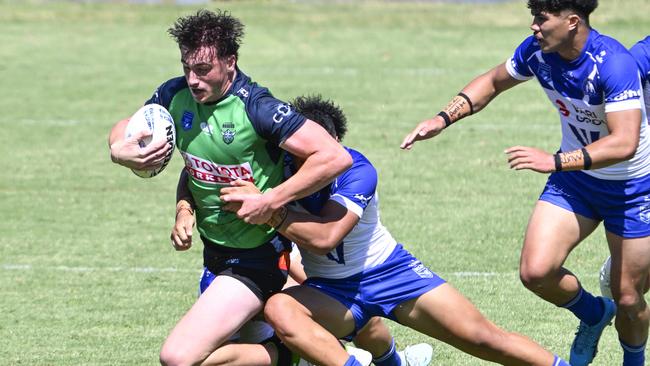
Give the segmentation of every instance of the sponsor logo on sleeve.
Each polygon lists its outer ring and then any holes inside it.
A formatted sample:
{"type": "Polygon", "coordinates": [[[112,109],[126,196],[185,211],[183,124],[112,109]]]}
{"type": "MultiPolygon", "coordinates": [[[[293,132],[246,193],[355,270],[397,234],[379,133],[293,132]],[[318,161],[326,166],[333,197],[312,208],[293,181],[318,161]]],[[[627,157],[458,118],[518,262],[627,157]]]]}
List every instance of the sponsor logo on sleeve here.
{"type": "Polygon", "coordinates": [[[638,90],[633,90],[629,89],[620,93],[612,98],[612,101],[618,102],[630,99],[635,99],[640,98],[642,94],[640,89],[638,90]]]}
{"type": "Polygon", "coordinates": [[[273,120],[275,123],[279,123],[283,122],[284,118],[290,116],[292,112],[291,106],[289,104],[283,103],[285,104],[278,104],[276,108],[276,112],[273,116],[273,120]]]}
{"type": "Polygon", "coordinates": [[[198,181],[209,184],[226,185],[235,180],[240,179],[254,183],[253,173],[250,163],[246,162],[241,164],[227,165],[217,164],[213,162],[193,155],[186,152],[180,152],[185,162],[186,169],[191,176],[198,181]]]}

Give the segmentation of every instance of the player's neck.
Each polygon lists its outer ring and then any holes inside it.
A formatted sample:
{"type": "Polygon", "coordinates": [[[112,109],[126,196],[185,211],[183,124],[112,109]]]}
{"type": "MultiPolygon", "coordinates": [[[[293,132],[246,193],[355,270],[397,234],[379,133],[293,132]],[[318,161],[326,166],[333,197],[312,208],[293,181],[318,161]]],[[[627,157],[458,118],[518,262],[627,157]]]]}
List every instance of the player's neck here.
{"type": "Polygon", "coordinates": [[[585,46],[590,32],[591,28],[587,26],[579,26],[576,30],[576,32],[569,40],[566,47],[558,51],[561,58],[567,61],[571,61],[575,60],[580,57],[585,46]]]}

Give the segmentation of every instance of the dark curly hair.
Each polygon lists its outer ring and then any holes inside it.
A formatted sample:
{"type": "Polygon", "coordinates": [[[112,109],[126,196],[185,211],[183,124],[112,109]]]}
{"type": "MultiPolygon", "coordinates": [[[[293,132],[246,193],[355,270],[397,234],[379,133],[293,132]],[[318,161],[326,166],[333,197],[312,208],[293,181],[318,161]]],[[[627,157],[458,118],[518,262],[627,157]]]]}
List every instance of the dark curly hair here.
{"type": "Polygon", "coordinates": [[[291,103],[300,114],[313,121],[321,125],[328,133],[334,137],[338,137],[339,141],[342,141],[344,136],[347,131],[347,120],[342,110],[330,100],[324,100],[321,95],[309,95],[307,96],[300,96],[294,99],[291,103]]]}
{"type": "Polygon", "coordinates": [[[528,0],[527,6],[531,11],[531,15],[536,15],[542,12],[554,13],[555,14],[565,10],[570,10],[574,11],[589,24],[589,15],[598,7],[598,0],[528,0]]]}
{"type": "Polygon", "coordinates": [[[202,46],[212,46],[216,48],[217,52],[217,56],[222,57],[233,55],[238,56],[238,51],[244,32],[244,26],[238,19],[231,16],[229,12],[218,10],[214,12],[208,10],[202,9],[195,14],[178,18],[172,27],[167,30],[170,35],[182,49],[196,50],[202,46]]]}

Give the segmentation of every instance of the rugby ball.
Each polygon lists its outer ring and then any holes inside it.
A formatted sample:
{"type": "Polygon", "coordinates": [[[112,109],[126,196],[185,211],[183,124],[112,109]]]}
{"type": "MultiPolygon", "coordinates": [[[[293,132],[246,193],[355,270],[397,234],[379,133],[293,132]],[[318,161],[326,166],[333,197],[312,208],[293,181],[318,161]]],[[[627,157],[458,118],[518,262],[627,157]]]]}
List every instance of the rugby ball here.
{"type": "Polygon", "coordinates": [[[163,140],[169,144],[170,148],[164,158],[162,165],[155,169],[151,170],[142,170],[130,169],[138,176],[144,178],[150,178],[156,176],[165,169],[172,157],[175,148],[176,140],[175,125],[172,117],[168,110],[162,106],[157,104],[149,104],[140,108],[130,119],[126,127],[125,133],[125,137],[129,138],[137,133],[141,131],[148,131],[153,134],[139,141],[140,148],[143,148],[153,142],[157,142],[163,140]]]}
{"type": "Polygon", "coordinates": [[[602,265],[600,270],[599,277],[599,282],[602,296],[609,298],[613,298],[611,290],[610,277],[611,279],[611,257],[608,257],[602,265]]]}

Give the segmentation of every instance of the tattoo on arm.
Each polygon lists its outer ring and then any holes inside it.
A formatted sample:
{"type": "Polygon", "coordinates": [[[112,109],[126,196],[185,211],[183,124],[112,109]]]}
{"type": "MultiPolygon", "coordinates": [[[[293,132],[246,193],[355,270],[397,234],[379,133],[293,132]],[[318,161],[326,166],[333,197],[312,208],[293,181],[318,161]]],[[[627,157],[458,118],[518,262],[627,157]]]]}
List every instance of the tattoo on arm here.
{"type": "Polygon", "coordinates": [[[586,149],[582,148],[577,150],[561,153],[556,154],[556,171],[573,170],[586,170],[590,169],[591,165],[591,159],[586,149]]]}
{"type": "Polygon", "coordinates": [[[452,123],[457,121],[471,114],[473,109],[468,97],[464,96],[459,95],[455,96],[443,110],[449,117],[452,123]]]}

